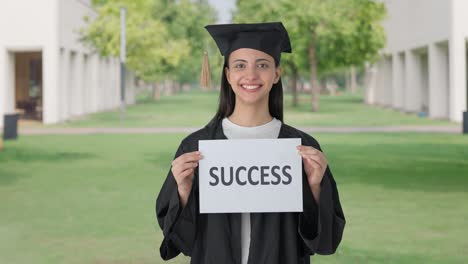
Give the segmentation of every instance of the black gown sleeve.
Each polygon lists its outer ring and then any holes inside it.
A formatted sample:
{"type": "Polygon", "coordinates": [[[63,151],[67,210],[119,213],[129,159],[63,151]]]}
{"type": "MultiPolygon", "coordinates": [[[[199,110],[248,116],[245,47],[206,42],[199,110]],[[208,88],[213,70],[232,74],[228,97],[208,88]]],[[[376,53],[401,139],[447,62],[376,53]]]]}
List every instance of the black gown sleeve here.
{"type": "Polygon", "coordinates": [[[328,165],[321,183],[321,191],[318,204],[316,203],[308,184],[305,172],[303,178],[303,196],[304,210],[299,216],[299,223],[298,230],[305,246],[305,251],[310,255],[315,253],[325,255],[333,254],[336,250],[341,241],[345,225],[345,217],[339,199],[336,183],[328,165]]]}
{"type": "MultiPolygon", "coordinates": [[[[164,237],[160,249],[160,254],[162,259],[167,260],[176,257],[181,252],[185,255],[190,256],[195,239],[196,231],[197,212],[198,212],[196,200],[196,180],[194,177],[194,182],[186,206],[182,209],[178,193],[177,184],[171,170],[170,170],[156,200],[156,216],[159,224],[163,232],[164,237]]],[[[181,143],[176,153],[174,159],[185,153],[183,146],[181,143]]],[[[195,177],[197,177],[198,172],[195,172],[195,177]]]]}

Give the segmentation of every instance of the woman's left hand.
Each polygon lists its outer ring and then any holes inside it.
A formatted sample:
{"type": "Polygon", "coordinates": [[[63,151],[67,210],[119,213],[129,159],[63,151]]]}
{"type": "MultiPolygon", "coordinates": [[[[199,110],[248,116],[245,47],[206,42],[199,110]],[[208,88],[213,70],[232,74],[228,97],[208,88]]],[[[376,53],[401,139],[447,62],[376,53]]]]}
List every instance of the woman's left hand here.
{"type": "Polygon", "coordinates": [[[318,187],[319,188],[328,164],[328,162],[324,155],[321,151],[310,146],[299,145],[297,148],[302,158],[309,185],[311,189],[318,187]]]}

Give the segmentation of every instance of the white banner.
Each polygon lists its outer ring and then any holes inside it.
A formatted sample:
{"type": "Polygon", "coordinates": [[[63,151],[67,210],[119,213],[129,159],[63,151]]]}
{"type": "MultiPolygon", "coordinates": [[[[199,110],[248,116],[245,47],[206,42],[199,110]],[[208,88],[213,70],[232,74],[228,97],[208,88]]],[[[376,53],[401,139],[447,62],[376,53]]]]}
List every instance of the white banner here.
{"type": "Polygon", "coordinates": [[[288,138],[286,139],[258,139],[206,140],[199,140],[199,150],[204,158],[199,161],[199,183],[200,213],[271,212],[299,212],[303,210],[302,195],[302,162],[296,146],[301,144],[301,138],[288,138]]]}

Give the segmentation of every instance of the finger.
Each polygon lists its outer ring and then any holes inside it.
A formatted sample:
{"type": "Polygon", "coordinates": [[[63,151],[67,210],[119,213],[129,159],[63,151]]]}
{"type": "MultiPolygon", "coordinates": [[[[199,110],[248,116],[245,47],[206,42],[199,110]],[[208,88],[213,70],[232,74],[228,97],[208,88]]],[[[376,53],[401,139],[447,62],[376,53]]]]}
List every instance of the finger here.
{"type": "Polygon", "coordinates": [[[179,174],[174,175],[174,177],[176,180],[176,182],[183,182],[188,177],[193,177],[195,169],[196,168],[189,168],[185,170],[178,173],[179,174]]]}
{"type": "Polygon", "coordinates": [[[315,160],[308,158],[303,158],[305,159],[303,160],[315,169],[323,169],[323,168],[322,164],[318,162],[315,160]]]}
{"type": "Polygon", "coordinates": [[[299,153],[303,153],[318,154],[323,154],[320,150],[313,148],[304,148],[300,150],[299,149],[299,153]]]}
{"type": "Polygon", "coordinates": [[[298,150],[303,150],[312,149],[320,151],[320,150],[317,149],[311,146],[300,145],[296,147],[298,150]]]}
{"type": "Polygon", "coordinates": [[[198,153],[200,152],[195,151],[197,152],[194,152],[186,153],[180,156],[173,161],[173,165],[176,165],[182,163],[194,161],[198,160],[198,158],[202,155],[198,153]]]}
{"type": "Polygon", "coordinates": [[[186,153],[182,155],[177,158],[172,162],[172,166],[174,166],[181,163],[197,161],[203,158],[200,152],[199,151],[195,151],[195,152],[186,153]]]}
{"type": "Polygon", "coordinates": [[[325,156],[321,151],[317,150],[307,150],[305,151],[301,151],[299,152],[302,157],[315,157],[319,158],[319,162],[322,164],[326,164],[327,162],[327,160],[325,156]]]}
{"type": "Polygon", "coordinates": [[[186,163],[178,164],[175,166],[173,166],[174,171],[173,172],[174,175],[178,175],[182,173],[184,171],[188,169],[194,168],[198,166],[198,162],[188,162],[186,163]]]}
{"type": "Polygon", "coordinates": [[[177,167],[179,167],[180,171],[183,171],[190,168],[194,168],[198,166],[198,162],[189,162],[181,164],[177,167]]]}
{"type": "Polygon", "coordinates": [[[184,178],[192,176],[194,173],[194,168],[189,168],[191,169],[188,169],[184,171],[179,175],[180,177],[180,179],[184,179],[184,178]]]}
{"type": "Polygon", "coordinates": [[[303,150],[298,152],[301,156],[313,156],[320,157],[324,159],[325,159],[325,156],[321,151],[317,150],[303,150]]]}
{"type": "Polygon", "coordinates": [[[325,160],[323,156],[313,155],[303,155],[302,157],[305,159],[309,159],[314,161],[321,165],[322,167],[326,165],[327,163],[326,158],[325,160]]]}

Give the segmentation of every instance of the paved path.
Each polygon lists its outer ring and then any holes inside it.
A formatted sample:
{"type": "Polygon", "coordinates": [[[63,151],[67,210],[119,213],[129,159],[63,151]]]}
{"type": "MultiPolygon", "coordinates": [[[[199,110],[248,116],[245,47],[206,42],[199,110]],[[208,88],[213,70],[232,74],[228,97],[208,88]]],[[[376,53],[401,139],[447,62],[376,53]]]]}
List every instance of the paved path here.
{"type": "MultiPolygon", "coordinates": [[[[45,135],[52,134],[71,135],[94,134],[146,134],[169,133],[189,133],[197,130],[200,128],[188,127],[175,127],[153,128],[125,128],[119,127],[113,128],[109,127],[101,128],[96,127],[94,128],[23,128],[19,127],[19,135],[45,135]]],[[[297,127],[302,131],[310,133],[318,132],[331,133],[354,133],[377,132],[385,132],[389,133],[394,132],[409,132],[432,133],[462,134],[461,124],[460,127],[452,126],[392,126],[370,127],[297,127]]]]}

